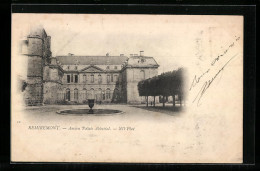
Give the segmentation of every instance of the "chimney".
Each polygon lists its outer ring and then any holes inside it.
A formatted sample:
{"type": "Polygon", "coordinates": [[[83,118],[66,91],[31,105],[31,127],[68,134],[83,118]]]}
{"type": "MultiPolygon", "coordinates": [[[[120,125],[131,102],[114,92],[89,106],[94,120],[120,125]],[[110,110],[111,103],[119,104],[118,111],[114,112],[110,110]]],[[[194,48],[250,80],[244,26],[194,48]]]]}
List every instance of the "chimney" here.
{"type": "Polygon", "coordinates": [[[144,56],[144,51],[140,51],[140,56],[144,56]]]}
{"type": "Polygon", "coordinates": [[[109,56],[109,53],[106,53],[106,56],[109,56]]]}
{"type": "Polygon", "coordinates": [[[130,54],[131,58],[133,55],[134,54],[130,54]]]}
{"type": "Polygon", "coordinates": [[[120,54],[120,56],[124,56],[124,54],[120,54]]]}
{"type": "Polygon", "coordinates": [[[68,52],[68,56],[73,56],[75,54],[69,53],[68,52]]]}

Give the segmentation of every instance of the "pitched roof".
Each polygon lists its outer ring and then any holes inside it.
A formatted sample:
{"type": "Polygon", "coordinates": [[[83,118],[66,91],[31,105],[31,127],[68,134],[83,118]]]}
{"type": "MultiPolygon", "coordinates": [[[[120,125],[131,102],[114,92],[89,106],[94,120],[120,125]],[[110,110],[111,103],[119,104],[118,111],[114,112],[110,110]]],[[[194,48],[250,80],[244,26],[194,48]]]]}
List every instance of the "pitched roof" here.
{"type": "Polygon", "coordinates": [[[127,65],[130,66],[135,66],[139,67],[148,66],[159,66],[158,64],[153,57],[143,56],[132,56],[134,57],[130,57],[127,62],[127,65]]]}
{"type": "Polygon", "coordinates": [[[56,56],[57,60],[62,64],[60,65],[72,65],[76,64],[81,65],[121,65],[126,61],[128,57],[124,56],[56,56]]]}

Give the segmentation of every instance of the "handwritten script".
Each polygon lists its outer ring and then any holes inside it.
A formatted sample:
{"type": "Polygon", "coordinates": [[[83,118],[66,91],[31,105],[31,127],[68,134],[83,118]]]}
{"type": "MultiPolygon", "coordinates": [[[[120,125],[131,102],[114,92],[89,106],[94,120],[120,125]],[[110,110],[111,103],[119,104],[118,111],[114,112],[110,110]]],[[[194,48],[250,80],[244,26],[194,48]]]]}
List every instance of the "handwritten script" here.
{"type": "Polygon", "coordinates": [[[194,76],[190,87],[189,90],[190,92],[194,88],[200,85],[201,86],[197,94],[193,100],[192,103],[193,103],[197,102],[197,106],[201,105],[200,101],[215,80],[220,74],[221,72],[222,74],[224,70],[228,65],[238,54],[236,54],[232,56],[227,55],[230,49],[234,47],[236,42],[240,40],[240,37],[236,37],[235,41],[233,42],[229,45],[227,47],[222,53],[212,60],[209,66],[202,74],[194,76]],[[227,62],[223,63],[225,64],[221,66],[215,71],[211,71],[214,69],[211,67],[214,67],[216,63],[224,58],[228,58],[227,62]],[[205,79],[204,80],[205,77],[207,74],[210,78],[209,79],[205,79]]]}

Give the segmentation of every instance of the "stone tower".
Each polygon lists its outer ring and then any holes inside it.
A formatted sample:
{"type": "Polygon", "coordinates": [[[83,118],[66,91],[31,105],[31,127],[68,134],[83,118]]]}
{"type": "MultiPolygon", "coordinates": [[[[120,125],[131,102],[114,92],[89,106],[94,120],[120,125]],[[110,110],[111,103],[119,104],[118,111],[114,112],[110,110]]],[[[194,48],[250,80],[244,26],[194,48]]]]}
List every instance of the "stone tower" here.
{"type": "Polygon", "coordinates": [[[51,56],[50,45],[50,38],[42,27],[35,27],[31,29],[30,33],[27,37],[27,53],[28,59],[27,80],[27,84],[25,100],[28,105],[41,105],[43,100],[43,68],[46,60],[47,62],[50,56],[51,56]]]}

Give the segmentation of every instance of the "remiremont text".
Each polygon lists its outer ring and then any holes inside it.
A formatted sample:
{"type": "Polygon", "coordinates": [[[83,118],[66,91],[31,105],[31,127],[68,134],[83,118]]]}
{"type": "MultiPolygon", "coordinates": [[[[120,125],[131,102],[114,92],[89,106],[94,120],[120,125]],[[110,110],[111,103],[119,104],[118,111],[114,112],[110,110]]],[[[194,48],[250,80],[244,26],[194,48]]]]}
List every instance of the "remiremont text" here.
{"type": "Polygon", "coordinates": [[[107,130],[107,131],[111,130],[128,131],[133,131],[136,129],[133,127],[127,126],[123,126],[111,128],[110,126],[106,127],[102,127],[98,126],[93,128],[94,127],[84,127],[86,126],[78,127],[71,127],[71,126],[67,128],[68,127],[52,126],[28,126],[28,129],[31,130],[107,130]]]}
{"type": "Polygon", "coordinates": [[[33,130],[59,130],[60,126],[28,126],[28,129],[33,130]]]}

